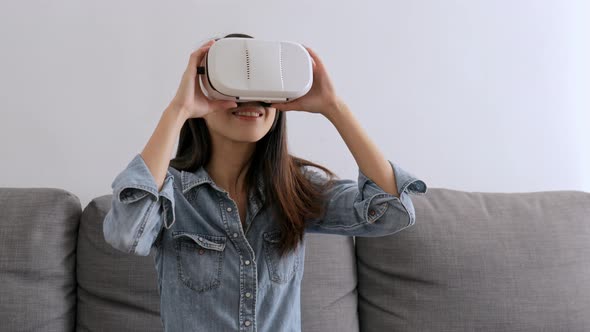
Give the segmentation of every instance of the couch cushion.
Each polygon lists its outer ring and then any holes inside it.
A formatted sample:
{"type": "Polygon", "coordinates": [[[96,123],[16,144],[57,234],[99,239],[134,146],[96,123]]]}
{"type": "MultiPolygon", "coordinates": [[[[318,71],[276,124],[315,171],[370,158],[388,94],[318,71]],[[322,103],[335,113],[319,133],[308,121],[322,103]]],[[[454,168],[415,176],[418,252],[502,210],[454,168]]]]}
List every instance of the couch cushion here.
{"type": "MultiPolygon", "coordinates": [[[[78,328],[89,331],[162,331],[162,326],[159,315],[160,300],[157,288],[157,278],[154,264],[155,248],[151,251],[149,256],[136,256],[118,251],[105,242],[102,227],[103,220],[111,206],[112,195],[104,195],[96,198],[84,209],[80,224],[77,273],[78,279],[78,328]]],[[[301,308],[302,330],[308,332],[323,331],[353,332],[358,331],[355,254],[353,237],[310,233],[306,235],[305,265],[301,293],[301,308]]]]}
{"type": "Polygon", "coordinates": [[[74,331],[76,304],[75,257],[78,224],[81,212],[81,204],[76,196],[62,189],[46,188],[0,188],[0,319],[2,331],[74,331]]]}
{"type": "Polygon", "coordinates": [[[517,193],[483,193],[434,188],[425,196],[412,197],[416,212],[416,222],[414,226],[396,234],[380,238],[356,238],[359,302],[359,317],[361,330],[368,331],[589,331],[590,324],[590,193],[575,191],[560,191],[517,193]]]}
{"type": "Polygon", "coordinates": [[[306,246],[304,271],[301,288],[301,311],[302,331],[309,332],[359,332],[357,308],[357,286],[356,263],[354,244],[354,237],[329,234],[305,233],[306,246]]]}
{"type": "Polygon", "coordinates": [[[84,210],[81,217],[79,232],[77,263],[78,296],[77,329],[88,331],[163,331],[159,313],[159,296],[157,288],[157,279],[154,265],[155,251],[151,252],[149,256],[138,256],[124,253],[115,249],[105,242],[102,227],[103,219],[110,209],[112,195],[104,195],[92,200],[84,210]]]}

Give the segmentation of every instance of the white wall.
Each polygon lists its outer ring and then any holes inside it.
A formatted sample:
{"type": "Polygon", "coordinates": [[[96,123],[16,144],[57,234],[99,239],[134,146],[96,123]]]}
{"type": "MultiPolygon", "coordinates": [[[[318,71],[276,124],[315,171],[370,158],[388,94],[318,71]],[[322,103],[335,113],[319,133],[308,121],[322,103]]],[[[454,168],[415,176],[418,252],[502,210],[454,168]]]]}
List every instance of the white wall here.
{"type": "MultiPolygon", "coordinates": [[[[79,196],[84,207],[94,197],[111,193],[110,183],[135,154],[141,151],[175,92],[191,52],[208,38],[240,31],[264,39],[282,39],[302,42],[317,51],[329,70],[337,90],[387,157],[427,182],[428,186],[470,191],[509,192],[556,190],[590,190],[590,130],[589,5],[584,1],[321,1],[295,1],[286,3],[275,1],[92,1],[53,1],[0,2],[0,153],[0,187],[61,187],[79,196]]],[[[342,177],[357,179],[357,165],[337,132],[327,120],[316,114],[288,113],[290,146],[295,154],[326,165],[342,177]]]]}

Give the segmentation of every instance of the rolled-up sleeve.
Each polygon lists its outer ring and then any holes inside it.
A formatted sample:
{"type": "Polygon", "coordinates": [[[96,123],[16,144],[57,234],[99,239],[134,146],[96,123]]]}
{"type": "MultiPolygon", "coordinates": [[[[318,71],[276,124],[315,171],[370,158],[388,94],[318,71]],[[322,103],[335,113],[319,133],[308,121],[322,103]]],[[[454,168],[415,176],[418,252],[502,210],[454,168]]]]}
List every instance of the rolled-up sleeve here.
{"type": "Polygon", "coordinates": [[[122,172],[117,175],[111,185],[113,192],[111,207],[103,222],[103,231],[106,242],[118,250],[143,256],[149,255],[150,250],[162,227],[170,228],[175,221],[174,196],[174,176],[168,171],[162,187],[159,192],[156,182],[141,155],[137,154],[122,172]]]}
{"type": "MultiPolygon", "coordinates": [[[[423,195],[427,193],[427,187],[426,183],[407,171],[403,169],[399,165],[388,160],[394,173],[397,189],[400,194],[399,198],[385,191],[359,169],[358,174],[358,181],[347,179],[335,179],[332,186],[325,190],[325,212],[323,218],[310,219],[306,220],[306,231],[313,233],[321,233],[354,236],[375,237],[389,235],[415,224],[415,209],[410,196],[412,194],[423,195]]],[[[328,179],[323,174],[307,168],[305,172],[313,183],[325,183],[328,179]]]]}

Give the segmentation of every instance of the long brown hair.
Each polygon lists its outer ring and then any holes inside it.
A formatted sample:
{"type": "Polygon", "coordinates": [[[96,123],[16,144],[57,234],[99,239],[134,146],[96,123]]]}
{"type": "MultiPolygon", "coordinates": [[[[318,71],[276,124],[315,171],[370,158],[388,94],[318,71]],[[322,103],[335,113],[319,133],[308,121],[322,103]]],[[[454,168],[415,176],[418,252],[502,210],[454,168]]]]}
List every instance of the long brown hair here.
{"type": "MultiPolygon", "coordinates": [[[[325,199],[323,194],[337,176],[327,168],[315,163],[289,154],[287,140],[286,113],[277,110],[273,125],[267,134],[257,142],[254,152],[248,161],[249,165],[245,178],[245,187],[248,191],[256,185],[256,176],[260,174],[265,182],[265,188],[266,206],[272,209],[273,219],[279,222],[281,231],[280,254],[282,256],[295,249],[304,238],[305,218],[321,218],[324,214],[324,207],[325,199]],[[312,166],[323,170],[329,177],[327,181],[318,186],[307,178],[302,171],[304,166],[312,166]]],[[[204,118],[190,118],[183,125],[180,132],[179,141],[176,157],[170,161],[170,165],[178,170],[195,171],[202,166],[206,166],[211,158],[211,137],[204,118]]],[[[235,37],[254,38],[244,34],[229,34],[222,38],[235,37]]]]}

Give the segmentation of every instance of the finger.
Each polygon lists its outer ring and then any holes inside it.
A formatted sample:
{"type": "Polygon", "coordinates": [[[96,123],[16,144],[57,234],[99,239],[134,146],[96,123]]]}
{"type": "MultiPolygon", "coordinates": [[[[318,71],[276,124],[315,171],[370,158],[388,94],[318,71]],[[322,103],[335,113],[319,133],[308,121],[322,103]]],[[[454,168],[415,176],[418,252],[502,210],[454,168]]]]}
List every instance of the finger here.
{"type": "Polygon", "coordinates": [[[215,40],[210,40],[210,41],[204,44],[196,50],[191,53],[191,57],[195,57],[195,60],[199,54],[200,55],[208,50],[215,42],[215,40]]]}
{"type": "Polygon", "coordinates": [[[223,100],[215,100],[209,99],[208,102],[210,112],[207,114],[215,113],[221,111],[226,111],[233,108],[237,107],[237,103],[233,101],[223,100]]]}
{"type": "Polygon", "coordinates": [[[201,62],[201,61],[208,50],[209,50],[210,46],[206,46],[204,47],[199,49],[191,53],[187,70],[188,70],[192,73],[195,72],[196,74],[197,67],[201,62]]]}
{"type": "Polygon", "coordinates": [[[296,108],[296,106],[294,102],[290,102],[288,103],[274,103],[269,107],[272,107],[278,110],[282,111],[286,110],[290,110],[296,108]]]}
{"type": "Polygon", "coordinates": [[[223,100],[221,101],[215,101],[214,104],[216,104],[217,107],[224,109],[229,109],[236,108],[238,107],[237,103],[233,101],[223,100]]]}
{"type": "Polygon", "coordinates": [[[284,108],[284,103],[271,103],[270,107],[273,108],[277,109],[275,110],[280,110],[283,106],[284,108]]]}
{"type": "Polygon", "coordinates": [[[232,109],[233,109],[238,106],[237,105],[236,103],[232,101],[222,100],[218,100],[214,101],[210,101],[210,107],[213,111],[211,113],[222,111],[226,111],[232,109]]]}
{"type": "Polygon", "coordinates": [[[191,73],[196,72],[197,66],[197,64],[200,64],[202,59],[211,46],[213,45],[215,41],[211,40],[203,46],[190,54],[189,61],[188,68],[187,68],[191,73]]]}
{"type": "Polygon", "coordinates": [[[205,47],[206,46],[210,44],[211,43],[217,41],[214,39],[210,39],[212,40],[209,40],[202,44],[199,48],[205,47]]]}
{"type": "Polygon", "coordinates": [[[201,87],[200,76],[197,76],[195,79],[195,95],[198,97],[203,98],[207,98],[204,93],[201,87]]]}
{"type": "Polygon", "coordinates": [[[317,66],[322,68],[324,67],[323,63],[319,57],[317,53],[310,48],[305,46],[316,65],[317,66]]]}

